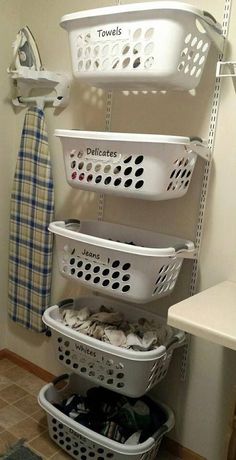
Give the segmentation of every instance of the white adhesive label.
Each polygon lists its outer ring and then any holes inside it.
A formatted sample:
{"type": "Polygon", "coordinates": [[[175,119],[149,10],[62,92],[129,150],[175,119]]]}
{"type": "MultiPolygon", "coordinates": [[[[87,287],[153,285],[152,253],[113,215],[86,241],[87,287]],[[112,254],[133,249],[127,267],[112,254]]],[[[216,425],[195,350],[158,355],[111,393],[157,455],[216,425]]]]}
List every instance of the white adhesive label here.
{"type": "Polygon", "coordinates": [[[103,255],[96,251],[92,251],[85,248],[84,248],[80,251],[78,251],[77,255],[82,258],[91,261],[99,263],[97,264],[108,265],[109,263],[111,258],[105,257],[103,255]]]}
{"type": "Polygon", "coordinates": [[[99,27],[91,33],[91,40],[95,42],[100,41],[106,41],[111,39],[113,41],[118,39],[122,40],[126,40],[129,39],[129,30],[128,28],[118,24],[111,24],[113,25],[105,26],[101,26],[99,27]]]}
{"type": "Polygon", "coordinates": [[[84,151],[84,159],[87,160],[95,162],[101,161],[104,162],[115,163],[119,162],[122,156],[120,153],[119,153],[114,149],[105,148],[98,146],[94,147],[86,147],[84,151]]]}

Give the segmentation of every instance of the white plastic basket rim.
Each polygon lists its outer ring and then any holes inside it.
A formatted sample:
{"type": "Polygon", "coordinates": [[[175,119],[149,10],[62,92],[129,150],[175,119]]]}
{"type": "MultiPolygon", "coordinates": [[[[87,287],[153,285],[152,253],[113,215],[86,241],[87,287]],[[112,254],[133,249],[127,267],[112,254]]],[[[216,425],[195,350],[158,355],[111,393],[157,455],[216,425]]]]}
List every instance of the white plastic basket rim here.
{"type": "Polygon", "coordinates": [[[74,139],[89,140],[99,141],[116,142],[126,142],[136,144],[134,143],[141,144],[139,143],[148,144],[161,144],[184,145],[189,149],[191,149],[195,154],[200,156],[205,159],[209,160],[211,153],[207,142],[199,137],[189,137],[170,135],[149,134],[131,133],[109,132],[87,131],[78,130],[74,129],[70,130],[60,129],[56,129],[54,133],[56,137],[69,139],[70,138],[74,139]]]}
{"type": "Polygon", "coordinates": [[[64,15],[61,19],[60,24],[63,28],[68,29],[71,27],[71,22],[74,21],[92,18],[97,18],[103,16],[112,16],[130,12],[142,12],[151,11],[166,10],[181,11],[187,13],[191,13],[211,26],[218,32],[216,33],[222,34],[222,29],[221,25],[217,22],[213,16],[207,12],[199,9],[191,5],[185,3],[173,1],[156,1],[158,2],[136,3],[100,8],[93,9],[64,15]]]}
{"type": "MultiPolygon", "coordinates": [[[[112,132],[85,131],[73,129],[68,130],[62,129],[55,129],[55,136],[59,137],[72,138],[99,140],[115,141],[134,142],[157,143],[183,144],[190,144],[191,141],[189,137],[179,136],[172,136],[153,134],[128,133],[112,132]]],[[[200,138],[197,139],[200,141],[200,138]]]]}
{"type": "MultiPolygon", "coordinates": [[[[74,330],[66,326],[58,320],[53,317],[59,316],[60,305],[55,305],[50,307],[44,312],[43,321],[49,328],[72,339],[79,341],[85,345],[93,347],[102,352],[110,353],[117,356],[134,361],[152,361],[161,357],[175,348],[181,345],[185,339],[185,333],[172,328],[173,334],[171,338],[164,344],[153,350],[147,351],[140,351],[129,350],[103,342],[74,330]]],[[[147,319],[151,319],[165,323],[165,319],[149,313],[148,314],[139,308],[129,306],[129,310],[138,310],[143,317],[147,317],[147,319]]],[[[101,297],[84,297],[77,300],[84,300],[88,299],[88,303],[95,301],[104,302],[108,300],[102,297],[101,297]]],[[[119,304],[117,301],[115,305],[113,300],[111,304],[115,306],[119,304]]],[[[68,299],[68,301],[74,302],[73,299],[68,299]]],[[[66,302],[65,300],[60,303],[66,302]]],[[[72,306],[73,309],[73,302],[72,306]]]]}
{"type": "MultiPolygon", "coordinates": [[[[134,446],[126,445],[121,444],[116,441],[111,440],[103,435],[96,433],[92,430],[80,424],[69,417],[64,415],[61,411],[54,407],[46,398],[46,394],[49,389],[53,387],[53,383],[49,383],[42,388],[39,393],[38,398],[38,402],[42,409],[43,409],[52,416],[71,429],[92,441],[102,445],[108,449],[110,449],[118,453],[123,454],[133,455],[138,454],[143,454],[151,449],[158,438],[152,437],[157,435],[159,430],[152,436],[148,438],[145,442],[134,446]]],[[[164,410],[168,415],[168,419],[162,427],[162,432],[160,438],[166,433],[172,429],[174,425],[174,417],[173,413],[169,407],[162,403],[158,402],[158,403],[164,410]],[[163,428],[166,428],[163,434],[163,428]]]]}
{"type": "MultiPolygon", "coordinates": [[[[79,232],[80,223],[97,226],[101,223],[100,222],[94,221],[81,221],[72,219],[67,221],[58,221],[50,223],[49,227],[49,231],[57,235],[87,244],[126,253],[143,256],[151,257],[155,257],[194,258],[196,257],[196,253],[193,241],[185,240],[168,235],[164,235],[159,233],[155,233],[155,236],[164,236],[176,240],[176,245],[172,247],[162,248],[145,247],[129,245],[124,243],[113,241],[103,238],[79,232]],[[75,231],[68,228],[72,224],[74,228],[77,227],[75,231]]],[[[115,225],[107,222],[102,222],[111,228],[115,225]]],[[[127,226],[117,225],[118,227],[123,229],[128,228],[127,226]]],[[[147,234],[153,235],[155,232],[146,231],[147,234]]],[[[134,228],[132,229],[137,231],[140,229],[134,228]]]]}

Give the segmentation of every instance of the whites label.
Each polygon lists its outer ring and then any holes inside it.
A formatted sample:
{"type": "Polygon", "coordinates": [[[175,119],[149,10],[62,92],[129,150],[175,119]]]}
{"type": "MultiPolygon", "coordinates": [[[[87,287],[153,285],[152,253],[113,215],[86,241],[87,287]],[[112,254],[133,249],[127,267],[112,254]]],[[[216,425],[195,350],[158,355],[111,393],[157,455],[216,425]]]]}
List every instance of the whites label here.
{"type": "Polygon", "coordinates": [[[106,27],[99,27],[95,30],[93,31],[91,35],[91,39],[94,41],[106,41],[110,39],[114,40],[120,39],[125,40],[129,39],[129,30],[123,26],[122,26],[118,24],[114,24],[106,27]]]}
{"type": "Polygon", "coordinates": [[[76,342],[75,347],[75,349],[76,351],[82,353],[80,354],[84,354],[90,357],[91,358],[96,358],[96,356],[97,356],[95,351],[94,350],[87,347],[81,344],[77,344],[76,342]]]}

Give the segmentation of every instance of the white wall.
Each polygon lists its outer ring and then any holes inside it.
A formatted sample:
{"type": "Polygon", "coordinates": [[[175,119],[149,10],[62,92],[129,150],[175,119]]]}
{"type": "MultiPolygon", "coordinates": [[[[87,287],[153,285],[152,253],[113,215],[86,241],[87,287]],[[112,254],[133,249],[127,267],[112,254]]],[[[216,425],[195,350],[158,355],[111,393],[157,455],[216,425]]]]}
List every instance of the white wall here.
{"type": "MultiPolygon", "coordinates": [[[[185,382],[180,381],[181,352],[176,353],[168,376],[154,392],[172,406],[176,413],[176,427],[172,435],[179,442],[210,460],[223,460],[226,434],[233,387],[236,375],[234,353],[202,340],[192,340],[189,374],[185,382]]],[[[236,275],[234,236],[236,232],[236,207],[234,202],[235,152],[234,126],[236,126],[235,95],[232,82],[228,80],[223,82],[223,87],[217,133],[200,264],[200,290],[228,278],[235,279],[236,275]]],[[[144,132],[183,135],[197,135],[207,138],[215,69],[215,53],[212,51],[201,82],[195,96],[180,92],[152,95],[128,96],[113,94],[112,130],[117,131],[144,132]]],[[[58,140],[53,138],[54,128],[72,128],[105,130],[105,95],[102,99],[103,107],[98,106],[91,97],[91,92],[74,82],[70,105],[63,112],[55,114],[50,107],[46,111],[56,191],[56,219],[71,217],[97,217],[97,195],[73,191],[65,183],[61,150],[58,140]]],[[[120,222],[194,239],[198,210],[199,197],[204,163],[199,159],[188,195],[178,200],[155,203],[136,200],[106,197],[104,218],[111,221],[120,222]]],[[[30,26],[37,40],[45,67],[51,70],[71,72],[67,34],[58,25],[63,14],[86,8],[116,4],[111,1],[97,1],[53,0],[24,0],[24,9],[18,19],[22,26],[26,23],[30,26]]],[[[7,339],[5,346],[52,372],[57,372],[59,367],[54,358],[50,340],[26,330],[6,320],[7,339]]],[[[5,141],[6,155],[1,157],[1,162],[8,157],[9,177],[4,176],[8,183],[3,188],[9,204],[9,193],[23,118],[23,113],[15,114],[8,104],[3,104],[15,133],[11,137],[11,146],[5,141]]],[[[185,263],[174,294],[146,308],[165,314],[168,306],[188,296],[188,283],[191,273],[191,261],[185,263]]],[[[54,263],[52,298],[53,303],[66,296],[79,294],[77,286],[61,278],[54,263]]],[[[224,2],[220,0],[196,0],[187,2],[209,11],[222,21],[224,2]]],[[[232,0],[234,8],[231,21],[229,57],[236,60],[235,33],[235,16],[236,0],[232,0]]],[[[1,264],[4,306],[6,312],[7,258],[6,245],[4,245],[3,263],[1,264]]],[[[7,241],[7,205],[0,211],[3,218],[3,238],[7,241]]],[[[8,81],[6,75],[1,95],[3,100],[8,90],[8,81]]],[[[8,12],[11,21],[12,13],[10,6],[19,2],[11,0],[8,12]]],[[[16,31],[12,25],[11,36],[8,41],[12,41],[16,31]]]]}

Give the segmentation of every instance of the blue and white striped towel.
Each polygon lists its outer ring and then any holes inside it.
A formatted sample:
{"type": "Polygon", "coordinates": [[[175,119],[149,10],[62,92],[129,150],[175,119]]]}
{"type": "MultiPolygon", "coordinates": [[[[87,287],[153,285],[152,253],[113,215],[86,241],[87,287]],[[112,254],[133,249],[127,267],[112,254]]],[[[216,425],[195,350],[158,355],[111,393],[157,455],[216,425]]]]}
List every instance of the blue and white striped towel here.
{"type": "Polygon", "coordinates": [[[42,314],[49,305],[51,284],[52,258],[53,245],[52,236],[48,230],[49,223],[53,220],[54,206],[54,192],[50,157],[44,112],[36,107],[31,107],[26,113],[17,162],[11,198],[10,225],[9,272],[9,315],[12,320],[28,328],[41,333],[46,329],[42,322],[42,314]]]}

